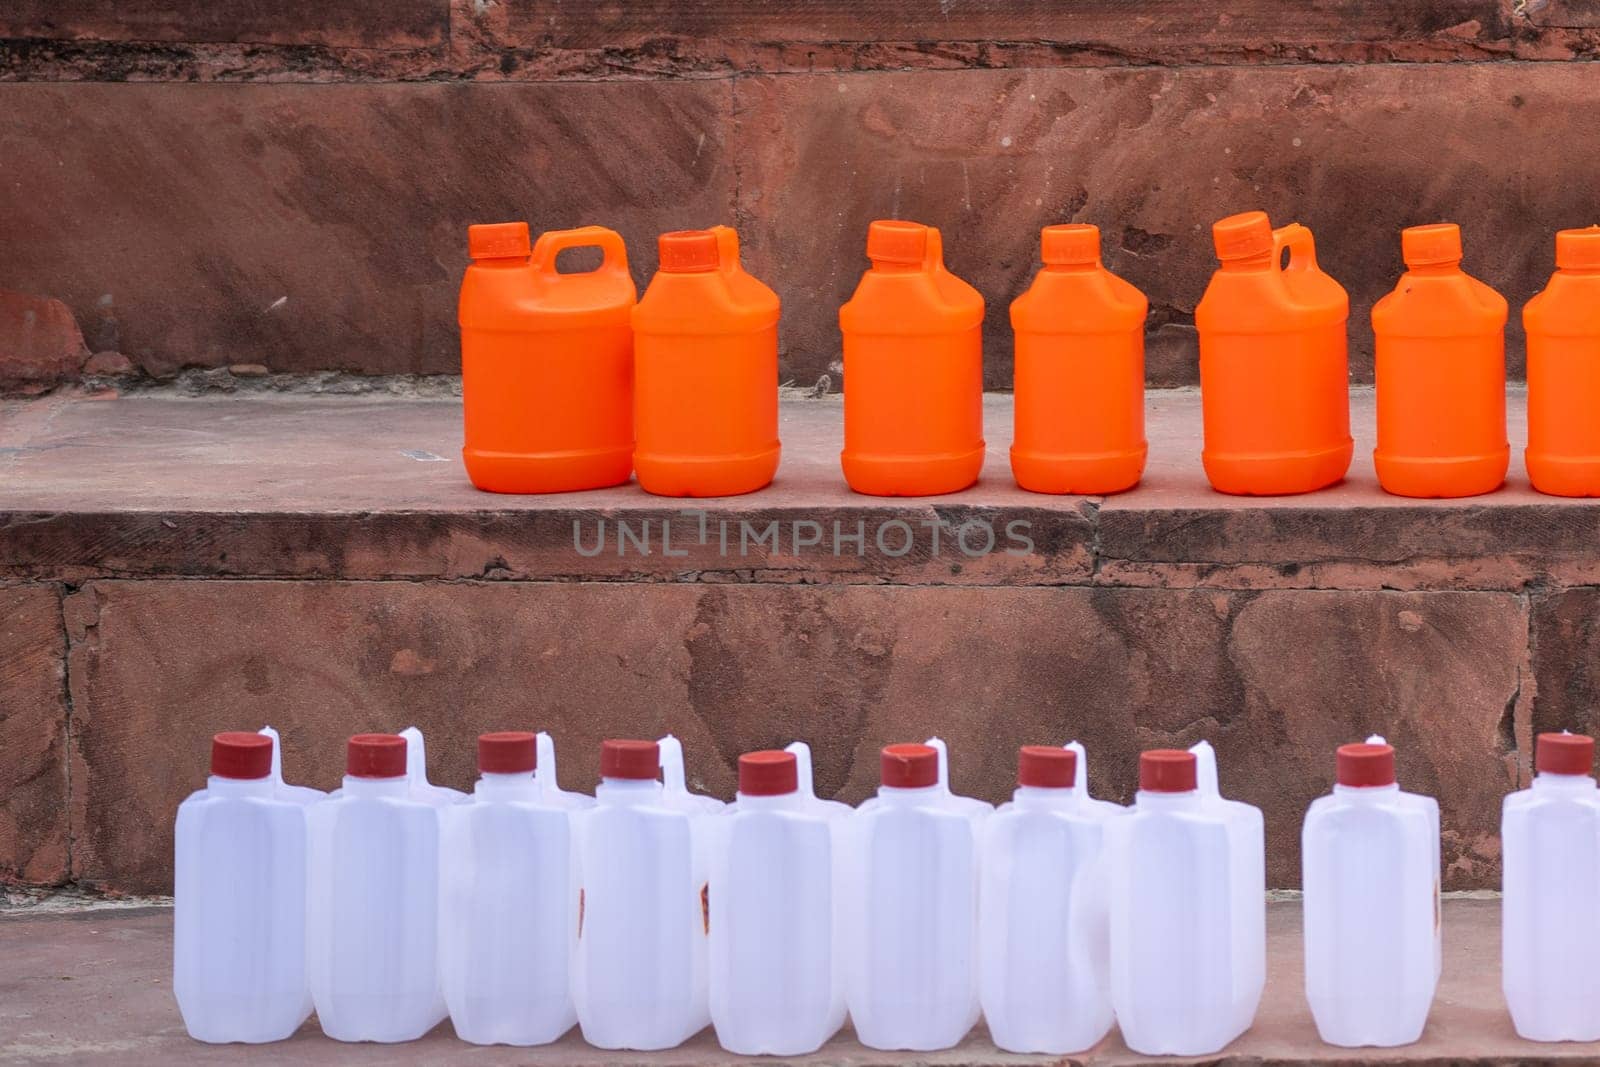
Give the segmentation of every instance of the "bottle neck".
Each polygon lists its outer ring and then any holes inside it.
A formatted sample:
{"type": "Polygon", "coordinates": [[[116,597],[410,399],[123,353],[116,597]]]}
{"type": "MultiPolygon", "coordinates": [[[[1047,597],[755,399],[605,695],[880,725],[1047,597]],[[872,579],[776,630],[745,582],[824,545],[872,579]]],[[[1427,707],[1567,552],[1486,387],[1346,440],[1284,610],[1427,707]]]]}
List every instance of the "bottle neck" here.
{"type": "Polygon", "coordinates": [[[1532,789],[1542,792],[1567,793],[1587,792],[1597,789],[1596,780],[1588,775],[1575,775],[1538,772],[1533,780],[1532,789]]]}
{"type": "Polygon", "coordinates": [[[530,773],[485,773],[480,776],[474,787],[474,796],[482,799],[501,800],[529,800],[537,798],[541,793],[534,776],[530,773]]]}
{"type": "Polygon", "coordinates": [[[1397,783],[1375,786],[1350,786],[1336,783],[1333,789],[1335,795],[1357,799],[1380,799],[1393,796],[1399,793],[1399,787],[1397,783]]]}
{"type": "Polygon", "coordinates": [[[1140,790],[1136,793],[1135,802],[1138,808],[1146,810],[1160,810],[1181,809],[1198,807],[1202,800],[1202,794],[1197,789],[1185,792],[1161,792],[1140,790]]]}
{"type": "Polygon", "coordinates": [[[232,797],[271,797],[274,791],[274,783],[270,777],[254,779],[238,779],[212,775],[207,778],[207,791],[213,795],[232,797]]]}
{"type": "Polygon", "coordinates": [[[1019,807],[1043,809],[1047,808],[1054,809],[1072,806],[1077,800],[1076,790],[1070,787],[1052,787],[1020,786],[1013,792],[1013,802],[1019,807]]]}
{"type": "Polygon", "coordinates": [[[602,805],[631,806],[660,803],[664,787],[660,781],[651,779],[630,779],[603,777],[595,793],[597,803],[602,805]]]}
{"type": "Polygon", "coordinates": [[[792,810],[800,808],[804,802],[804,798],[797,792],[775,795],[749,795],[742,793],[736,794],[736,801],[742,810],[792,810]]]}
{"type": "Polygon", "coordinates": [[[409,795],[409,783],[406,777],[377,778],[357,777],[346,775],[343,779],[343,790],[345,795],[353,797],[403,797],[409,795]]]}
{"type": "Polygon", "coordinates": [[[1443,263],[1424,264],[1413,266],[1407,264],[1407,272],[1412,275],[1419,276],[1446,276],[1460,273],[1460,259],[1443,263]]]}
{"type": "Polygon", "coordinates": [[[506,258],[496,258],[476,259],[472,261],[472,265],[477,268],[495,270],[522,269],[527,267],[531,260],[527,257],[508,257],[506,258]]]}
{"type": "Polygon", "coordinates": [[[1058,263],[1045,265],[1044,270],[1053,274],[1094,274],[1103,268],[1100,260],[1088,263],[1076,263],[1068,264],[1058,263]]]}
{"type": "Polygon", "coordinates": [[[876,794],[885,803],[915,805],[936,798],[941,794],[938,785],[921,787],[903,787],[881,786],[876,794]]]}
{"type": "Polygon", "coordinates": [[[874,273],[887,274],[917,274],[923,271],[923,264],[916,263],[893,262],[881,260],[872,260],[872,269],[874,273]]]}
{"type": "Polygon", "coordinates": [[[1224,260],[1220,260],[1220,269],[1225,272],[1240,273],[1262,272],[1275,268],[1273,253],[1269,251],[1254,255],[1224,260]]]}
{"type": "Polygon", "coordinates": [[[1557,273],[1562,275],[1576,277],[1589,277],[1600,276],[1600,266],[1594,267],[1559,267],[1557,273]]]}

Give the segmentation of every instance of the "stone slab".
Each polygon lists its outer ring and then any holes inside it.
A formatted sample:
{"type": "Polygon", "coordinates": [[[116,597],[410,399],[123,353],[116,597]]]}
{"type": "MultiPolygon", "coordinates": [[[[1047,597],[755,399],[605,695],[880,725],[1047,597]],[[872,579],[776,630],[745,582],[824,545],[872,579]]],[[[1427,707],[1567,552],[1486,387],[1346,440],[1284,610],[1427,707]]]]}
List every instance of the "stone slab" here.
{"type": "Polygon", "coordinates": [[[726,82],[477,86],[437,83],[337,85],[0,84],[0,184],[9,191],[11,208],[0,217],[0,286],[60,298],[72,308],[92,350],[120,350],[149,374],[169,374],[182,367],[261,362],[278,371],[344,370],[365,373],[432,374],[459,371],[456,303],[470,223],[524,218],[536,232],[604,222],[627,238],[636,278],[653,273],[658,232],[724,222],[730,213],[734,175],[726,152],[732,94],[726,82]]]}
{"type": "MultiPolygon", "coordinates": [[[[1503,291],[1515,310],[1547,283],[1556,229],[1589,224],[1582,157],[1568,151],[1573,142],[1600,147],[1600,132],[1581,120],[1589,101],[1600,103],[1600,84],[1579,66],[1489,64],[1192,69],[1067,69],[931,71],[740,79],[736,82],[740,209],[750,270],[775,282],[789,309],[785,330],[793,374],[803,382],[829,372],[838,386],[836,307],[849,297],[865,264],[864,235],[872,218],[903,217],[941,227],[948,266],[986,296],[987,380],[993,388],[1010,383],[1008,304],[1037,270],[1038,227],[1052,222],[1089,222],[1101,227],[1106,265],[1143,289],[1151,299],[1146,374],[1153,385],[1193,383],[1198,362],[1192,315],[1215,266],[1209,225],[1234,212],[1264,208],[1278,224],[1298,219],[1316,232],[1320,264],[1350,291],[1351,366],[1355,380],[1372,380],[1370,309],[1401,274],[1398,233],[1405,226],[1448,219],[1463,225],[1467,269],[1503,291]]],[[[1510,373],[1521,375],[1520,320],[1512,315],[1510,373]]]]}
{"type": "Polygon", "coordinates": [[[1265,809],[1271,887],[1299,885],[1299,823],[1307,804],[1331,787],[1334,747],[1377,731],[1398,745],[1403,782],[1442,799],[1446,889],[1497,885],[1499,799],[1523,777],[1527,617],[1521,599],[1508,593],[916,588],[583,583],[91,581],[65,600],[73,706],[73,877],[88,885],[131,893],[170,892],[171,820],[180,799],[203,782],[210,734],[271,724],[283,732],[286,774],[321,788],[337,787],[349,734],[419,725],[428,737],[434,782],[470,788],[477,733],[498,729],[548,729],[557,740],[565,784],[586,789],[597,779],[599,742],[607,736],[680,736],[694,787],[731,798],[738,754],[803,739],[813,745],[818,793],[856,804],[877,788],[877,753],[884,744],[940,734],[952,745],[954,787],[997,803],[1011,794],[1019,745],[1084,740],[1096,794],[1131,801],[1139,750],[1209,741],[1218,747],[1224,791],[1265,809]]]}
{"type": "Polygon", "coordinates": [[[1052,497],[1018,490],[1009,473],[1010,398],[986,398],[987,463],[977,488],[941,497],[897,500],[853,495],[838,470],[842,409],[839,399],[787,394],[779,409],[785,454],[775,484],[758,494],[708,502],[652,497],[633,484],[585,493],[522,497],[479,493],[468,484],[459,461],[460,409],[458,401],[253,395],[194,399],[64,393],[0,406],[0,575],[37,580],[78,580],[99,575],[342,578],[450,578],[707,582],[1016,585],[1084,584],[1238,588],[1524,589],[1600,583],[1600,506],[1533,493],[1521,468],[1525,402],[1520,388],[1510,396],[1511,480],[1495,494],[1455,501],[1413,501],[1383,494],[1372,472],[1373,398],[1370,389],[1351,394],[1356,454],[1348,480],[1321,493],[1283,498],[1233,498],[1209,490],[1200,463],[1200,409],[1193,391],[1154,391],[1148,396],[1150,463],[1140,488],[1109,498],[1052,497]]]}
{"type": "Polygon", "coordinates": [[[11,0],[0,13],[0,37],[104,41],[221,42],[240,44],[315,45],[372,48],[410,48],[443,43],[448,32],[449,0],[344,0],[336,5],[309,0],[280,0],[268,5],[246,0],[213,0],[198,4],[174,4],[167,0],[11,0]]]}
{"type": "MultiPolygon", "coordinates": [[[[9,1063],[114,1063],[131,1067],[177,1063],[314,1064],[326,1063],[489,1064],[538,1062],[549,1067],[723,1065],[747,1062],[719,1050],[709,1029],[673,1051],[653,1053],[599,1052],[584,1045],[576,1031],[541,1049],[473,1048],[457,1042],[447,1022],[418,1042],[398,1046],[342,1045],[323,1038],[312,1021],[288,1042],[264,1046],[205,1046],[188,1040],[170,993],[171,912],[163,908],[31,917],[0,916],[0,941],[11,964],[0,975],[0,1055],[9,1063]]],[[[1526,1043],[1514,1035],[1500,989],[1498,900],[1447,899],[1442,909],[1443,971],[1428,1025],[1419,1043],[1401,1048],[1348,1050],[1320,1044],[1303,996],[1302,931],[1298,902],[1272,903],[1267,908],[1267,985],[1254,1027],[1208,1064],[1452,1064],[1471,1067],[1593,1062],[1600,1054],[1600,1044],[1526,1043]]],[[[1194,1062],[1171,1058],[1149,1059],[1128,1051],[1115,1031],[1097,1048],[1068,1059],[1009,1055],[994,1049],[981,1027],[954,1049],[935,1053],[880,1053],[860,1047],[847,1030],[815,1054],[790,1061],[805,1067],[986,1067],[1013,1064],[1070,1063],[1098,1067],[1194,1062]]]]}
{"type": "Polygon", "coordinates": [[[66,815],[68,790],[67,757],[68,713],[64,683],[65,634],[62,627],[58,588],[44,585],[0,585],[0,883],[54,884],[67,878],[69,857],[68,825],[66,815]]]}

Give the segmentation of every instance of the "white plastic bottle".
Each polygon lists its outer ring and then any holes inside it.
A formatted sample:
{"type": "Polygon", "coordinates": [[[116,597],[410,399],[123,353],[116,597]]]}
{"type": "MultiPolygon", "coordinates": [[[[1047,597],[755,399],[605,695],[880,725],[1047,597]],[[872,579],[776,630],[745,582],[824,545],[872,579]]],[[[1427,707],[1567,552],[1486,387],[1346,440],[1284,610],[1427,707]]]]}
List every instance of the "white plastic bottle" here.
{"type": "Polygon", "coordinates": [[[538,1045],[557,1040],[577,1021],[569,989],[571,955],[576,945],[577,879],[567,810],[548,803],[534,776],[538,743],[533,733],[507,732],[481,735],[478,740],[479,779],[469,801],[441,808],[440,972],[442,990],[457,1037],[476,1044],[538,1045]]]}
{"type": "Polygon", "coordinates": [[[1337,782],[1332,795],[1318,798],[1310,806],[1302,830],[1306,996],[1323,1042],[1343,1047],[1407,1045],[1420,1039],[1434,995],[1442,961],[1439,916],[1440,836],[1438,804],[1433,798],[1402,792],[1396,784],[1394,750],[1378,736],[1364,744],[1341,745],[1336,754],[1337,782]]]}
{"type": "Polygon", "coordinates": [[[1146,751],[1140,759],[1140,788],[1132,811],[1105,823],[1113,1007],[1124,1041],[1142,1055],[1208,1055],[1217,1053],[1251,1026],[1265,981],[1265,890],[1263,821],[1259,809],[1202,791],[1197,755],[1209,757],[1209,745],[1199,753],[1170,750],[1146,751]]]}
{"type": "Polygon", "coordinates": [[[1517,1035],[1532,1041],[1600,1041],[1600,882],[1600,791],[1592,774],[1595,742],[1588,736],[1546,733],[1537,737],[1532,787],[1506,796],[1502,816],[1503,880],[1502,915],[1503,989],[1517,1035]]]}
{"type": "Polygon", "coordinates": [[[206,788],[192,794],[179,806],[175,830],[174,951],[173,989],[189,1036],[205,1042],[268,1042],[289,1038],[309,1017],[312,1006],[306,975],[306,830],[302,805],[276,796],[271,776],[272,740],[260,734],[230,731],[213,738],[210,775],[206,788]]]}
{"type": "Polygon", "coordinates": [[[406,740],[398,735],[366,734],[350,738],[342,790],[306,808],[309,825],[308,965],[312,995],[323,1031],[339,1041],[402,1042],[422,1037],[447,1016],[439,985],[438,958],[439,817],[435,805],[413,798],[406,776],[406,740]]]}
{"type": "Polygon", "coordinates": [[[708,1025],[707,958],[708,899],[702,815],[680,801],[670,803],[658,779],[662,753],[657,742],[609,740],[602,744],[600,783],[594,808],[573,812],[582,881],[573,986],[574,1004],[585,1041],[600,1049],[659,1050],[677,1046],[708,1025]]]}
{"type": "Polygon", "coordinates": [[[720,1045],[733,1054],[796,1056],[813,1052],[841,1028],[845,1017],[841,933],[836,915],[839,901],[837,855],[842,824],[819,801],[800,791],[796,756],[790,752],[760,751],[739,757],[739,792],[734,804],[707,824],[713,834],[710,885],[710,1011],[720,1045]]]}
{"type": "Polygon", "coordinates": [[[1027,746],[1019,752],[1017,790],[983,826],[980,851],[980,996],[993,1043],[1006,1052],[1063,1054],[1088,1050],[1105,1036],[1112,1024],[1104,871],[1100,861],[1105,821],[1126,811],[1118,805],[1090,799],[1085,789],[1084,761],[1073,748],[1027,746]]]}
{"type": "Polygon", "coordinates": [[[859,1041],[873,1049],[931,1051],[953,1047],[979,1019],[977,980],[977,832],[983,818],[968,804],[955,805],[939,783],[939,756],[933,747],[917,744],[895,744],[881,750],[881,789],[847,820],[845,919],[847,1004],[859,1041]]]}

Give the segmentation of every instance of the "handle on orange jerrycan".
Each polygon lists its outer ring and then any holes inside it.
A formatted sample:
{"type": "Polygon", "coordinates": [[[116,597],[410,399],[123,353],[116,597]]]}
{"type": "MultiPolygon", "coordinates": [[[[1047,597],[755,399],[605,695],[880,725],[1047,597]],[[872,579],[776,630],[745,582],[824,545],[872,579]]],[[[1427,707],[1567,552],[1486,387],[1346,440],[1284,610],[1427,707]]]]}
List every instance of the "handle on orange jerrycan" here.
{"type": "Polygon", "coordinates": [[[559,274],[556,265],[560,253],[569,249],[595,247],[601,250],[603,257],[601,265],[593,271],[572,273],[597,273],[601,271],[629,272],[625,245],[620,235],[614,231],[601,226],[587,226],[569,230],[548,231],[540,235],[532,250],[531,265],[536,272],[559,274]]]}
{"type": "Polygon", "coordinates": [[[719,268],[725,272],[736,270],[740,267],[740,250],[739,239],[736,229],[726,225],[715,225],[710,230],[716,237],[718,246],[719,268]]]}
{"type": "Polygon", "coordinates": [[[1290,251],[1290,260],[1283,270],[1304,270],[1308,271],[1317,269],[1314,240],[1312,232],[1301,224],[1295,222],[1272,230],[1274,262],[1281,262],[1282,251],[1287,247],[1290,251]]]}

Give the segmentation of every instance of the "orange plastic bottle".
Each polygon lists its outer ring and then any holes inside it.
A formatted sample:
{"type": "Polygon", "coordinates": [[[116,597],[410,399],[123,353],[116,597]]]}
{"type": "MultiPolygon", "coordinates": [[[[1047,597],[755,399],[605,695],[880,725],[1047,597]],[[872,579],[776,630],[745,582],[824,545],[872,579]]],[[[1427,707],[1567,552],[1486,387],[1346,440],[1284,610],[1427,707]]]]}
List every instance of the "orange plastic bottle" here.
{"type": "Polygon", "coordinates": [[[844,369],[844,447],[840,456],[847,483],[858,493],[886,496],[924,496],[958,491],[975,483],[983,462],[981,329],[985,304],[979,292],[944,268],[939,230],[912,222],[879,220],[870,224],[866,252],[873,263],[840,311],[844,369]]]}
{"type": "Polygon", "coordinates": [[[1277,495],[1310,492],[1340,481],[1348,469],[1354,449],[1349,427],[1347,348],[1348,297],[1344,289],[1317,266],[1312,232],[1296,222],[1274,230],[1264,212],[1254,211],[1224,218],[1213,225],[1213,239],[1220,264],[1195,312],[1199,336],[1204,445],[1201,459],[1213,488],[1230,494],[1277,495]]]}
{"type": "Polygon", "coordinates": [[[635,344],[635,465],[641,487],[653,494],[684,497],[728,496],[752,492],[771,483],[781,454],[777,428],[777,377],[779,297],[741,267],[737,234],[726,225],[712,229],[666,233],[659,238],[660,267],[633,313],[635,344]]]}
{"type": "Polygon", "coordinates": [[[1531,481],[1539,492],[1563,496],[1600,496],[1600,225],[1584,229],[1562,230],[1556,236],[1556,270],[1546,288],[1530,300],[1522,311],[1527,338],[1528,442],[1525,457],[1531,481]]]}
{"type": "Polygon", "coordinates": [[[1028,290],[1011,303],[1011,319],[1015,335],[1014,442],[1009,455],[1014,476],[1021,488],[1044,493],[1104,494],[1125,490],[1139,483],[1147,453],[1144,431],[1144,325],[1149,301],[1138,289],[1101,266],[1099,229],[1091,224],[1046,226],[1041,232],[1042,268],[1028,290]]]}
{"type": "Polygon", "coordinates": [[[1447,223],[1406,228],[1401,235],[1406,270],[1395,289],[1374,306],[1377,443],[1373,458],[1381,486],[1390,493],[1410,497],[1462,497],[1489,492],[1502,485],[1510,462],[1506,425],[1504,335],[1509,309],[1503,296],[1460,270],[1462,250],[1459,226],[1447,223]]]}
{"type": "Polygon", "coordinates": [[[460,291],[458,319],[461,330],[465,443],[462,456],[471,481],[480,489],[506,493],[549,493],[611,486],[627,481],[632,465],[632,401],[633,347],[630,313],[637,297],[621,236],[599,226],[544,233],[530,251],[526,222],[471,226],[469,230],[469,264],[460,291]],[[556,258],[563,249],[599,247],[604,262],[594,271],[564,275],[556,270],[556,258]]]}

